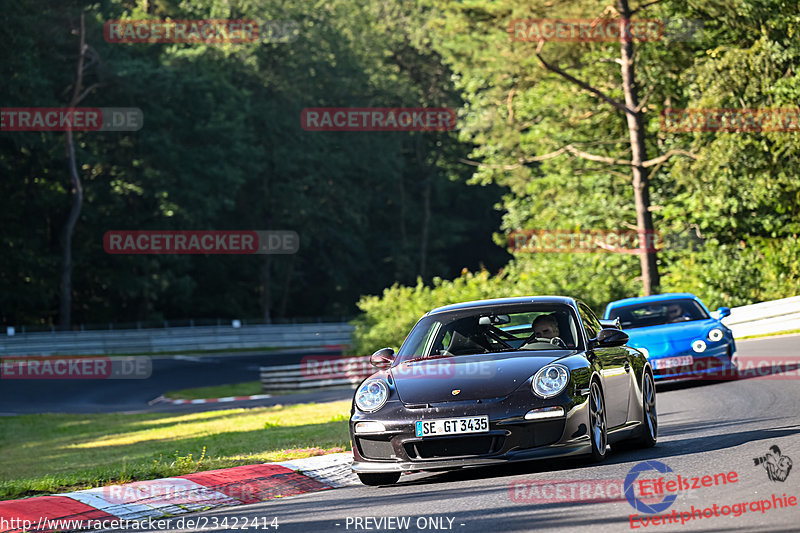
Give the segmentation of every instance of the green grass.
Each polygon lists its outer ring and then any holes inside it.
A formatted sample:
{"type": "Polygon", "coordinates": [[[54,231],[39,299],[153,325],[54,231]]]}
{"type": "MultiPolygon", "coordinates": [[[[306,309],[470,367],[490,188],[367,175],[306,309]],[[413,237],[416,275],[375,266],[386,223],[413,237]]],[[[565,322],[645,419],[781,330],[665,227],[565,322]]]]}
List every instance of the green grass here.
{"type": "Polygon", "coordinates": [[[260,381],[256,380],[242,383],[203,387],[191,388],[174,391],[169,391],[164,394],[165,398],[176,399],[195,399],[218,398],[233,396],[246,396],[264,394],[260,381]]]}
{"type": "Polygon", "coordinates": [[[736,340],[741,340],[758,338],[779,336],[800,333],[800,329],[793,329],[791,330],[787,330],[778,332],[752,335],[736,338],[736,340]]]}
{"type": "Polygon", "coordinates": [[[159,478],[218,468],[306,457],[336,448],[340,451],[350,449],[347,421],[349,417],[350,400],[327,403],[212,411],[197,413],[93,414],[35,414],[0,418],[0,500],[83,489],[124,482],[159,478]]]}

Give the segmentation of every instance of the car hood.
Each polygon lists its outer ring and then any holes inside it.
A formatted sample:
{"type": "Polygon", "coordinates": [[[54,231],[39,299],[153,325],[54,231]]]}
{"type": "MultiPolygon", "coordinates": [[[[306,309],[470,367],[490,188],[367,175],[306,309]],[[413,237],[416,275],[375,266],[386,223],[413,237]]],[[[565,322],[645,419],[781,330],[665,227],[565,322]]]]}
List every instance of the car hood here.
{"type": "Polygon", "coordinates": [[[696,339],[706,339],[707,332],[714,327],[723,327],[716,319],[706,319],[694,321],[646,327],[642,328],[624,329],[625,333],[629,335],[628,345],[635,348],[643,347],[648,350],[650,357],[664,356],[679,352],[691,351],[691,343],[696,339]]]}
{"type": "Polygon", "coordinates": [[[506,397],[548,363],[576,353],[574,350],[549,350],[545,352],[508,352],[497,354],[487,354],[441,358],[403,363],[392,368],[390,372],[400,399],[404,404],[422,404],[506,397]]]}

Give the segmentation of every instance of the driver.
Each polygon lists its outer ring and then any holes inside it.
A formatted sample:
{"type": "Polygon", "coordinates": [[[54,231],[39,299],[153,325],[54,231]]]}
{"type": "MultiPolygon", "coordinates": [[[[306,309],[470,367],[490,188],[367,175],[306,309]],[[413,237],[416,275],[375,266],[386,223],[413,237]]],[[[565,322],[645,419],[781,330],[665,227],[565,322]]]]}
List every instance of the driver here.
{"type": "Polygon", "coordinates": [[[532,325],[536,338],[552,339],[556,337],[559,337],[560,333],[556,318],[551,314],[549,315],[540,315],[533,321],[532,325]]]}
{"type": "Polygon", "coordinates": [[[668,323],[672,323],[681,322],[686,320],[690,317],[684,313],[683,307],[677,303],[670,303],[666,309],[668,323]]]}

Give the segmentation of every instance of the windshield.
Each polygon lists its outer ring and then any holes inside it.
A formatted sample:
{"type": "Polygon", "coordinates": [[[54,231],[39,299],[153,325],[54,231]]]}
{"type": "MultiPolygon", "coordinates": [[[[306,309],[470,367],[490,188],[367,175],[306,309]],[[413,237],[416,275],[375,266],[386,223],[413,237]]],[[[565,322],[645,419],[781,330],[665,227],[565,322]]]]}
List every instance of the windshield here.
{"type": "Polygon", "coordinates": [[[690,299],[676,299],[665,301],[639,304],[615,308],[610,311],[610,319],[619,318],[623,329],[637,328],[708,319],[709,317],[705,310],[695,301],[690,299]]]}
{"type": "Polygon", "coordinates": [[[517,306],[513,310],[480,308],[426,316],[418,322],[398,352],[397,363],[418,358],[445,357],[503,352],[523,352],[553,350],[571,350],[582,349],[582,342],[573,310],[567,305],[540,305],[521,308],[517,306]]]}

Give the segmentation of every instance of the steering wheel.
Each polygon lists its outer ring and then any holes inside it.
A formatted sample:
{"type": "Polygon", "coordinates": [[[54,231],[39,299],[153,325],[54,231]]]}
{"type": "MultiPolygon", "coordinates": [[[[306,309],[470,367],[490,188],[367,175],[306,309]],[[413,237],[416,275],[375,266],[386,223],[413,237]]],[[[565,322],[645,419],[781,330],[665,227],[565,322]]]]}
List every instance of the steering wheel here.
{"type": "Polygon", "coordinates": [[[559,337],[555,337],[551,339],[545,338],[541,338],[535,337],[535,333],[530,336],[526,338],[522,345],[523,346],[532,342],[548,343],[560,347],[566,348],[566,343],[559,337]]]}
{"type": "Polygon", "coordinates": [[[559,337],[552,337],[554,338],[550,339],[550,343],[554,345],[559,347],[566,348],[566,343],[559,337]]]}

